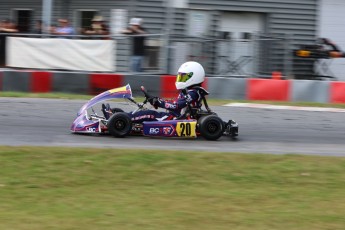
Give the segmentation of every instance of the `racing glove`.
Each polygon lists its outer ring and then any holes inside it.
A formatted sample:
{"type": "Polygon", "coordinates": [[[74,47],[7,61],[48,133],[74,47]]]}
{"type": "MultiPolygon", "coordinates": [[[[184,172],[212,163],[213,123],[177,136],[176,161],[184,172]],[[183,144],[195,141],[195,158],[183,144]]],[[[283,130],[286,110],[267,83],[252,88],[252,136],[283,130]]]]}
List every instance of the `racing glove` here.
{"type": "Polygon", "coordinates": [[[155,109],[157,109],[159,104],[159,98],[157,97],[150,97],[149,99],[148,97],[148,102],[153,106],[154,106],[155,109]]]}

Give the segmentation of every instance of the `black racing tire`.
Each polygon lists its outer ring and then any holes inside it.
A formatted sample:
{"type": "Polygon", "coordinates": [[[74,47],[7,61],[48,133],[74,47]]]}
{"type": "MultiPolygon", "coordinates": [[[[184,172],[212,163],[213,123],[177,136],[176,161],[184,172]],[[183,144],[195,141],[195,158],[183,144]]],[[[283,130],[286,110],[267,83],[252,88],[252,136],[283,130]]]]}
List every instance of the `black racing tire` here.
{"type": "Polygon", "coordinates": [[[208,140],[216,140],[220,138],[223,134],[224,130],[224,123],[221,118],[220,118],[216,115],[205,115],[207,116],[202,116],[198,121],[198,129],[202,137],[203,137],[208,140]]]}
{"type": "Polygon", "coordinates": [[[113,114],[120,112],[124,112],[122,109],[118,108],[112,108],[111,110],[113,114]]]}
{"type": "Polygon", "coordinates": [[[111,116],[107,123],[108,130],[111,135],[115,137],[123,137],[127,136],[131,132],[132,126],[132,122],[130,117],[127,113],[123,112],[118,112],[111,116]]]}

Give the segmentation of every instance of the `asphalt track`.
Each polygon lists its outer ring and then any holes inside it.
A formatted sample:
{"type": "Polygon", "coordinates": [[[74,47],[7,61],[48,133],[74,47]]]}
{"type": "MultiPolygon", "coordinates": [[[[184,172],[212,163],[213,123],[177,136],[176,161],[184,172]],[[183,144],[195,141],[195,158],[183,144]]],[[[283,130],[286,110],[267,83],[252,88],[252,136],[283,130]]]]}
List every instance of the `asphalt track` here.
{"type": "Polygon", "coordinates": [[[166,139],[161,138],[139,137],[114,138],[110,136],[100,135],[78,135],[70,133],[69,128],[79,109],[86,101],[80,100],[40,99],[16,98],[0,98],[0,120],[1,124],[0,135],[0,145],[17,146],[66,146],[98,148],[134,148],[153,149],[192,150],[220,152],[262,153],[279,154],[303,154],[333,156],[345,156],[345,130],[344,113],[338,112],[326,112],[282,110],[259,108],[235,107],[217,106],[212,108],[225,120],[232,118],[238,122],[240,126],[238,140],[233,140],[227,137],[223,137],[217,141],[208,141],[201,138],[193,139],[178,139],[174,138],[166,139]]]}

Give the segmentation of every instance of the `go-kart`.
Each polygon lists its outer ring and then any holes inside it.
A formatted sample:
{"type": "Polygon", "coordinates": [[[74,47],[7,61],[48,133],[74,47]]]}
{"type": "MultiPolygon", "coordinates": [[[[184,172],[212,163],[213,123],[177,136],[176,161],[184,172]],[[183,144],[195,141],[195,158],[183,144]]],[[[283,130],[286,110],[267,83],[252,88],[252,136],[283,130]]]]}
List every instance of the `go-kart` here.
{"type": "MultiPolygon", "coordinates": [[[[130,84],[122,87],[109,90],[102,93],[96,96],[82,106],[78,113],[76,118],[72,124],[70,129],[72,133],[88,133],[109,134],[115,137],[124,137],[130,135],[140,135],[154,137],[166,137],[195,138],[200,136],[208,140],[216,140],[223,136],[229,136],[235,139],[238,135],[238,125],[234,120],[224,121],[214,112],[208,106],[205,96],[209,92],[200,87],[203,103],[205,109],[199,108],[193,108],[188,102],[185,110],[180,117],[175,117],[171,120],[153,121],[146,121],[142,122],[132,121],[128,113],[135,113],[141,110],[147,110],[151,106],[148,102],[152,97],[142,85],[141,90],[146,98],[142,103],[138,103],[132,96],[130,84]],[[113,99],[125,99],[126,102],[118,102],[116,107],[111,108],[109,103],[101,104],[102,115],[98,115],[95,111],[94,107],[98,106],[102,102],[113,99]],[[127,106],[136,107],[130,111],[125,109],[127,106]]],[[[186,95],[187,91],[182,91],[186,95]]]]}

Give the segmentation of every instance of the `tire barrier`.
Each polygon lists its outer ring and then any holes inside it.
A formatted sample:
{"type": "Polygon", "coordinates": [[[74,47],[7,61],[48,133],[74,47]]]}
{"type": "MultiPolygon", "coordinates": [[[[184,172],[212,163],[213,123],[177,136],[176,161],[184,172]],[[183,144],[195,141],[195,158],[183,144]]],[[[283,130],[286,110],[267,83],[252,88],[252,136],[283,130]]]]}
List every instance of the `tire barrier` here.
{"type": "Polygon", "coordinates": [[[330,91],[330,101],[328,102],[335,103],[345,103],[345,82],[331,82],[330,85],[331,90],[330,91]]]}
{"type": "Polygon", "coordinates": [[[90,85],[90,79],[89,81],[90,76],[89,74],[79,73],[75,73],[55,72],[57,73],[53,73],[52,80],[52,91],[55,92],[70,93],[83,94],[87,94],[89,93],[90,85]]]}
{"type": "Polygon", "coordinates": [[[252,100],[264,100],[283,101],[287,101],[289,100],[289,96],[291,81],[283,80],[269,79],[248,79],[247,84],[247,99],[252,100]]]}
{"type": "Polygon", "coordinates": [[[329,82],[323,81],[297,80],[299,81],[292,81],[291,91],[291,101],[296,102],[306,101],[311,102],[327,103],[329,100],[329,95],[328,93],[330,89],[330,85],[329,82]]]}
{"type": "Polygon", "coordinates": [[[176,76],[168,75],[163,75],[161,79],[161,87],[159,88],[163,89],[160,94],[160,97],[167,98],[175,98],[177,94],[177,91],[175,86],[176,76]]]}
{"type": "Polygon", "coordinates": [[[12,91],[27,92],[31,92],[31,85],[30,72],[22,71],[18,71],[20,72],[3,72],[2,86],[2,90],[5,91],[12,91]]]}
{"type": "MultiPolygon", "coordinates": [[[[39,93],[58,92],[95,95],[107,90],[129,84],[131,85],[134,96],[143,96],[139,87],[143,85],[151,94],[166,98],[173,98],[177,95],[177,91],[175,87],[175,76],[171,75],[151,75],[135,74],[101,73],[87,73],[64,72],[30,71],[8,70],[4,69],[0,71],[0,91],[13,91],[39,93]]],[[[240,100],[257,100],[304,102],[335,103],[345,103],[345,82],[325,81],[299,80],[260,79],[252,78],[207,77],[202,86],[210,92],[209,98],[240,100]]]]}
{"type": "Polygon", "coordinates": [[[246,100],[246,89],[247,79],[243,78],[229,78],[215,77],[213,78],[209,78],[207,82],[206,81],[207,88],[206,86],[207,89],[210,93],[210,97],[221,99],[246,100]]]}
{"type": "Polygon", "coordinates": [[[133,96],[135,97],[138,96],[142,97],[144,95],[141,91],[141,86],[144,86],[151,95],[160,95],[161,90],[160,80],[161,82],[160,76],[152,75],[124,75],[123,82],[122,80],[122,85],[130,84],[133,96]]]}
{"type": "Polygon", "coordinates": [[[105,74],[92,73],[89,77],[89,83],[90,89],[87,94],[96,95],[110,89],[122,86],[122,84],[123,76],[118,74],[105,74]]]}
{"type": "Polygon", "coordinates": [[[33,72],[31,76],[31,92],[36,93],[47,93],[52,91],[52,73],[50,72],[33,72]]]}

